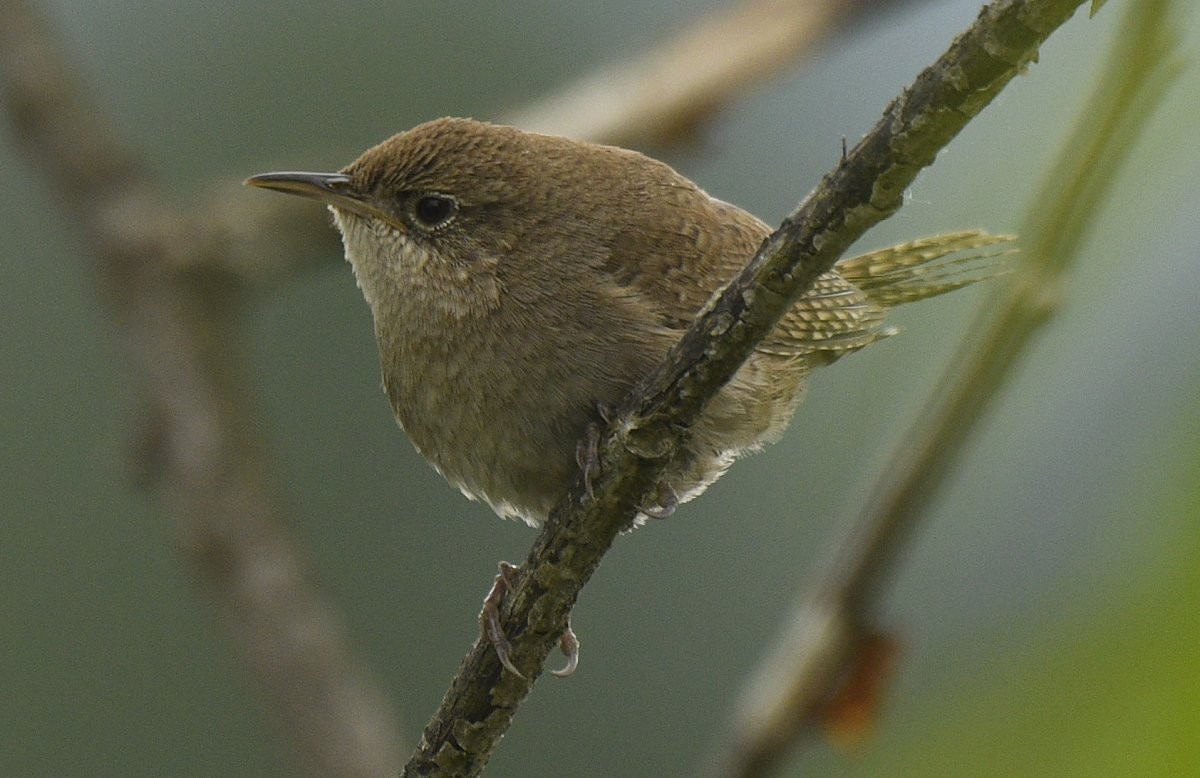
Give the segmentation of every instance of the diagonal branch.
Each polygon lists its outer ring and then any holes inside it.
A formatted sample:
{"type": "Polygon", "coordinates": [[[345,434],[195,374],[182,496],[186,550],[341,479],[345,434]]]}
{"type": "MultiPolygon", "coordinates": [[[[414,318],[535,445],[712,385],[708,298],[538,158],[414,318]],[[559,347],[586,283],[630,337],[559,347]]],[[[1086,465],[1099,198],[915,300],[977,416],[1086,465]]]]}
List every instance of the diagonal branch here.
{"type": "Polygon", "coordinates": [[[903,191],[936,155],[1014,77],[1035,60],[1040,43],[1071,16],[1082,0],[999,0],[984,8],[976,22],[886,110],[880,121],[765,242],[748,266],[701,315],[661,366],[624,401],[600,448],[602,474],[593,482],[594,498],[587,499],[581,483],[559,504],[535,542],[508,597],[502,623],[513,644],[512,658],[527,678],[502,672],[493,650],[480,640],[468,655],[405,770],[405,775],[475,775],[481,770],[543,666],[580,591],[619,532],[629,526],[639,504],[650,503],[653,489],[688,429],[715,394],[790,306],[860,235],[901,207],[903,191]]]}

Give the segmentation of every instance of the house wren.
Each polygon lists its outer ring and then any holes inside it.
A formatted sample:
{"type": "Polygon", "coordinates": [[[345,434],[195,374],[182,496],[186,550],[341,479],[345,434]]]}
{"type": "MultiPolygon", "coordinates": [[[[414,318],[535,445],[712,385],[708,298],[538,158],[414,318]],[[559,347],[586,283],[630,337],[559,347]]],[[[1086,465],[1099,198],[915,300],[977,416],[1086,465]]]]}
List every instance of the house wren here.
{"type": "MultiPolygon", "coordinates": [[[[576,445],[587,428],[660,362],[707,301],[738,273],[771,230],[751,214],[712,197],[668,166],[638,153],[463,119],[438,119],[394,136],[368,151],[339,173],[271,172],[247,180],[252,185],[316,199],[329,205],[363,295],[372,309],[385,389],[396,417],[420,453],[469,498],[484,500],[499,514],[538,525],[567,490],[576,470],[576,445]]],[[[946,255],[997,241],[981,233],[965,231],[842,261],[797,302],[697,420],[684,453],[660,486],[658,504],[645,507],[645,514],[662,515],[705,490],[737,458],[779,437],[793,413],[809,371],[893,333],[883,322],[888,307],[943,293],[979,279],[946,255]]]]}

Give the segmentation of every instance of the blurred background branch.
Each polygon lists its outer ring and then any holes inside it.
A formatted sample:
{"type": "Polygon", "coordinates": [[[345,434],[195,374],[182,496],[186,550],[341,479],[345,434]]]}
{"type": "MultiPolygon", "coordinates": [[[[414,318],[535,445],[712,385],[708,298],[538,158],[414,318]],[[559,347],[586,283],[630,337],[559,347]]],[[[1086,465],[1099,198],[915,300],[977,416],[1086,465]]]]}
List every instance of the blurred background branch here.
{"type": "Polygon", "coordinates": [[[734,99],[793,65],[799,58],[853,20],[857,14],[883,15],[910,0],[751,0],[710,12],[653,47],[602,67],[512,114],[507,121],[524,129],[628,147],[660,146],[692,141],[703,123],[734,99]]]}
{"type": "Polygon", "coordinates": [[[242,283],[225,256],[234,236],[214,231],[206,213],[195,217],[169,206],[138,160],[88,100],[46,17],[25,0],[0,1],[0,87],[15,136],[43,171],[66,206],[61,217],[84,236],[93,253],[93,270],[142,402],[143,443],[137,468],[151,477],[172,516],[189,569],[215,606],[222,628],[231,635],[286,744],[285,751],[304,774],[316,776],[377,776],[395,772],[399,765],[400,730],[395,713],[348,644],[342,620],[316,583],[309,553],[295,542],[256,434],[256,409],[249,401],[236,318],[242,283]]]}
{"type": "MultiPolygon", "coordinates": [[[[883,470],[860,514],[814,584],[802,595],[793,615],[743,693],[734,727],[734,746],[724,773],[733,776],[761,776],[773,771],[788,748],[833,714],[829,709],[837,684],[849,685],[857,672],[874,672],[869,655],[879,647],[879,607],[899,563],[930,506],[963,457],[963,447],[1031,344],[1061,306],[1070,269],[1078,260],[1086,236],[1103,214],[1116,178],[1171,83],[1181,71],[1176,30],[1179,10],[1168,0],[1136,0],[1125,7],[1122,27],[1097,80],[1097,85],[1072,135],[1062,145],[1057,162],[1048,170],[1019,233],[1024,249],[1012,283],[995,290],[933,394],[883,470]]],[[[858,702],[871,708],[882,703],[879,698],[858,702]]]]}

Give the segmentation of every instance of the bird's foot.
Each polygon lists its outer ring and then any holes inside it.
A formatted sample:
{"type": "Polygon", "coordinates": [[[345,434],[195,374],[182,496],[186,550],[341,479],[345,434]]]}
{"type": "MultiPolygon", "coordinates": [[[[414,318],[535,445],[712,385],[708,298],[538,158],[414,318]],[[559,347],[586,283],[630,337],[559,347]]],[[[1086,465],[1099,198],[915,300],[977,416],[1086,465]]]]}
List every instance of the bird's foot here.
{"type": "Polygon", "coordinates": [[[647,516],[654,519],[666,519],[673,515],[679,504],[678,497],[670,484],[664,481],[659,483],[657,487],[657,492],[654,505],[641,507],[640,511],[647,516]]]}
{"type": "Polygon", "coordinates": [[[569,618],[567,624],[559,639],[559,645],[561,651],[567,659],[566,665],[559,669],[550,671],[552,675],[561,678],[569,677],[575,672],[578,666],[580,645],[577,635],[572,629],[569,618]]]}
{"type": "MultiPolygon", "coordinates": [[[[479,618],[483,635],[493,647],[502,666],[510,672],[523,679],[526,678],[516,667],[511,658],[512,647],[500,623],[500,609],[507,592],[520,568],[507,562],[501,561],[492,586],[484,600],[479,618]]],[[[579,641],[568,620],[568,624],[559,639],[560,649],[567,658],[567,663],[562,669],[550,671],[556,677],[567,677],[574,673],[578,666],[579,648],[579,641]]]]}
{"type": "Polygon", "coordinates": [[[600,438],[600,426],[595,422],[589,422],[576,450],[576,458],[584,483],[585,492],[589,500],[594,499],[594,490],[593,485],[595,477],[599,474],[599,455],[598,450],[600,438]]]}
{"type": "Polygon", "coordinates": [[[510,659],[511,645],[500,624],[499,615],[500,607],[511,583],[512,578],[520,568],[502,560],[499,564],[499,570],[488,593],[484,599],[479,618],[483,635],[493,647],[502,666],[519,677],[524,678],[523,674],[517,669],[510,659]]]}
{"type": "Polygon", "coordinates": [[[601,436],[602,426],[610,424],[615,416],[616,411],[613,405],[603,402],[596,402],[596,410],[601,422],[589,422],[585,429],[584,434],[576,449],[576,460],[583,478],[585,491],[589,499],[594,499],[594,480],[599,474],[599,445],[601,436]]]}

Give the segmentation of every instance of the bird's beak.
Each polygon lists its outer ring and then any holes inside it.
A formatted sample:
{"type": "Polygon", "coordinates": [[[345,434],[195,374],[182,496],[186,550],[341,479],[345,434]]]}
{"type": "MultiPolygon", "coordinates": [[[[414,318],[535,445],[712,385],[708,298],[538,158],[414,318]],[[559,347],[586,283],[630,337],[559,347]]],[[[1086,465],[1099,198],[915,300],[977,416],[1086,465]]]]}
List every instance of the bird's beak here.
{"type": "Polygon", "coordinates": [[[366,194],[356,189],[350,176],[340,173],[324,173],[290,171],[259,174],[245,180],[246,185],[277,191],[317,200],[328,205],[365,216],[387,218],[371,202],[366,194]]]}

